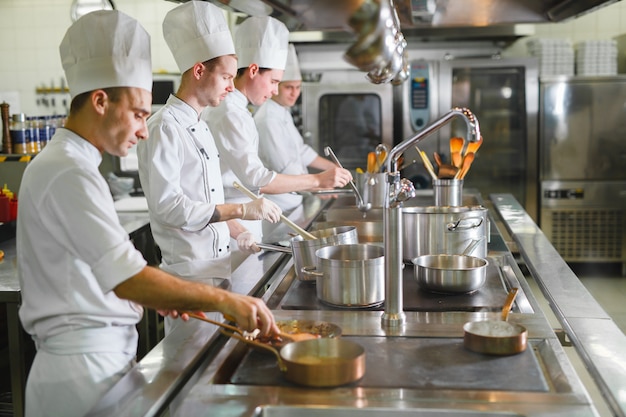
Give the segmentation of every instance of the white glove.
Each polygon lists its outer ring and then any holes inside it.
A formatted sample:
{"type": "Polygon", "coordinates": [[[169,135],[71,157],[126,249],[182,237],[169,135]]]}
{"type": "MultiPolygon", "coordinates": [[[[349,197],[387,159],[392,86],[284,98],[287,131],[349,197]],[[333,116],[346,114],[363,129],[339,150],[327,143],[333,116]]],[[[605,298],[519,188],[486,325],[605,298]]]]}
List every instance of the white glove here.
{"type": "Polygon", "coordinates": [[[236,239],[237,241],[238,249],[242,252],[249,254],[252,254],[260,251],[260,248],[256,244],[257,239],[251,231],[246,231],[239,234],[236,239]]]}
{"type": "Polygon", "coordinates": [[[242,204],[243,214],[241,218],[244,220],[266,220],[272,223],[277,223],[280,219],[282,212],[281,208],[273,202],[264,198],[259,198],[248,203],[242,204]]]}

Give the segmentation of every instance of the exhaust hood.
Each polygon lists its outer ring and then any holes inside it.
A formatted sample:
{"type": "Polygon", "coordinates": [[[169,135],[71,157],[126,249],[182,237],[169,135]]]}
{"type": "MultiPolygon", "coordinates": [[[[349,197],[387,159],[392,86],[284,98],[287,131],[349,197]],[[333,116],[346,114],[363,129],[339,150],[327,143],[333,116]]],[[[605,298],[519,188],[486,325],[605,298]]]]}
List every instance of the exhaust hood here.
{"type": "MultiPolygon", "coordinates": [[[[526,23],[530,24],[558,22],[579,16],[620,0],[395,0],[394,4],[398,14],[403,32],[424,29],[471,27],[488,27],[526,23]]],[[[285,23],[290,31],[325,31],[351,32],[348,23],[351,15],[364,5],[376,0],[206,0],[232,11],[248,14],[252,14],[259,10],[261,14],[269,14],[285,23]]],[[[186,0],[169,0],[183,3],[186,0]]]]}
{"type": "MultiPolygon", "coordinates": [[[[409,78],[409,66],[406,48],[408,39],[432,40],[436,39],[453,40],[487,39],[503,42],[534,34],[532,24],[558,22],[579,16],[620,0],[207,0],[230,11],[247,15],[269,15],[283,22],[290,31],[290,42],[348,42],[352,43],[343,58],[357,68],[367,73],[367,78],[374,84],[386,83],[401,84],[409,78]]],[[[189,0],[168,0],[176,2],[184,2],[189,0]]]]}

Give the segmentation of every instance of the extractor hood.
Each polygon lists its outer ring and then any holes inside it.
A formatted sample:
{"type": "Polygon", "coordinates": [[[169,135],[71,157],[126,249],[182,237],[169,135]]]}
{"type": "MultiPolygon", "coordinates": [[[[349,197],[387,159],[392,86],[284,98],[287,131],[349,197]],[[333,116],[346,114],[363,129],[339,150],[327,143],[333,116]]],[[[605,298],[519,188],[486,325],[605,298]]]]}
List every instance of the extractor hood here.
{"type": "MultiPolygon", "coordinates": [[[[408,54],[405,49],[409,39],[428,39],[465,40],[483,38],[500,41],[534,34],[519,29],[537,24],[562,21],[579,16],[620,0],[206,0],[231,11],[251,15],[270,15],[284,22],[290,31],[290,42],[352,42],[344,55],[344,59],[360,70],[366,72],[369,80],[377,84],[391,82],[399,85],[409,78],[408,54]]],[[[184,2],[189,0],[169,0],[177,2],[184,2]]]]}
{"type": "MultiPolygon", "coordinates": [[[[395,0],[394,4],[398,14],[403,32],[408,32],[420,29],[486,27],[528,23],[532,24],[558,22],[582,15],[598,8],[621,0],[395,0]]],[[[208,0],[220,6],[247,14],[256,13],[270,14],[285,23],[290,31],[344,31],[351,32],[348,23],[350,16],[365,4],[376,0],[208,0]]],[[[185,0],[173,0],[181,3],[185,0]]]]}

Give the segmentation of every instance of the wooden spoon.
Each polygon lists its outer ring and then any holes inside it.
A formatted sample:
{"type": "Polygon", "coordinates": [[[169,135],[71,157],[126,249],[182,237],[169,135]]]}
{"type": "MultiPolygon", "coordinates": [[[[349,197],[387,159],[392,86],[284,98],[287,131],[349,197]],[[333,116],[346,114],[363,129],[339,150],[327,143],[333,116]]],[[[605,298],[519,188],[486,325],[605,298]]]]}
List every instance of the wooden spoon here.
{"type": "Polygon", "coordinates": [[[454,177],[456,179],[463,179],[467,173],[475,157],[475,154],[470,152],[471,153],[468,153],[464,156],[461,168],[456,174],[454,177]]]}
{"type": "MultiPolygon", "coordinates": [[[[296,224],[281,213],[280,216],[280,220],[300,235],[306,240],[313,240],[318,239],[314,235],[305,230],[296,224]]],[[[253,193],[244,186],[235,181],[232,186],[237,189],[250,198],[254,200],[260,198],[253,193]]]]}
{"type": "Polygon", "coordinates": [[[484,137],[480,136],[479,140],[475,142],[469,142],[465,153],[466,155],[470,153],[476,153],[482,144],[483,140],[483,138],[484,137]]]}
{"type": "Polygon", "coordinates": [[[451,163],[458,168],[460,168],[462,164],[462,152],[464,144],[464,139],[460,137],[454,137],[450,139],[450,149],[451,163]]]}

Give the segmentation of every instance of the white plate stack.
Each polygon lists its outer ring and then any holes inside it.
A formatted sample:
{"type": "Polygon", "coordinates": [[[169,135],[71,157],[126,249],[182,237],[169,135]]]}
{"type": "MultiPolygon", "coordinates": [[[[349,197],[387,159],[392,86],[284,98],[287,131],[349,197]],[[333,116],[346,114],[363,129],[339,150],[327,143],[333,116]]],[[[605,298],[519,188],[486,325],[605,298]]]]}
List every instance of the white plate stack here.
{"type": "Polygon", "coordinates": [[[539,76],[560,75],[565,75],[569,76],[574,75],[574,51],[571,43],[568,39],[544,38],[537,38],[527,41],[527,48],[530,55],[539,58],[539,76]]]}
{"type": "Polygon", "coordinates": [[[588,40],[576,44],[575,50],[576,54],[576,74],[589,76],[602,75],[613,75],[617,74],[617,42],[614,40],[588,40]]]}

